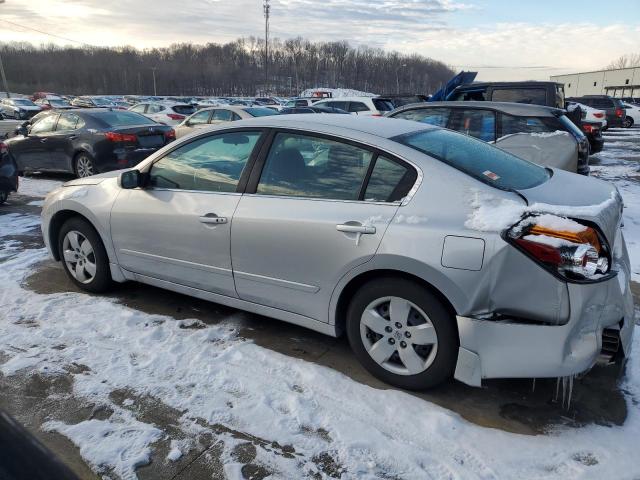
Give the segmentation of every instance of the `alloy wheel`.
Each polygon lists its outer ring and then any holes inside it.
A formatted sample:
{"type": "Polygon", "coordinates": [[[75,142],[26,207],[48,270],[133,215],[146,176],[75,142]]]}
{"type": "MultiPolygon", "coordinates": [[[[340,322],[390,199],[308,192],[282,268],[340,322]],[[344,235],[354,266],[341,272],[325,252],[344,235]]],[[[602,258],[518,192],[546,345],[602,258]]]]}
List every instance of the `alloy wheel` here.
{"type": "Polygon", "coordinates": [[[367,352],[376,363],[388,371],[401,375],[416,375],[422,373],[430,367],[436,357],[438,346],[438,338],[436,330],[426,314],[415,304],[400,297],[384,297],[371,302],[365,309],[362,315],[360,323],[360,333],[362,342],[367,352]]]}
{"type": "Polygon", "coordinates": [[[72,230],[65,235],[63,242],[63,255],[65,263],[70,274],[80,283],[87,284],[93,280],[97,271],[95,254],[93,247],[86,237],[78,231],[72,230]]]}
{"type": "Polygon", "coordinates": [[[76,161],[76,170],[78,178],[82,178],[90,176],[94,174],[93,162],[89,157],[83,154],[78,157],[76,161]]]}

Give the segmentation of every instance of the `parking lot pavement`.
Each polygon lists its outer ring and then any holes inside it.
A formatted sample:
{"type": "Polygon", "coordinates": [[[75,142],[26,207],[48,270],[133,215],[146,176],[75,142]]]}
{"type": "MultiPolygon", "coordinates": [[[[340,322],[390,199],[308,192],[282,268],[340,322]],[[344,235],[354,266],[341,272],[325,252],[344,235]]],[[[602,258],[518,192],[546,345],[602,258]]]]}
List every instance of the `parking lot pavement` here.
{"type": "MultiPolygon", "coordinates": [[[[0,210],[0,283],[3,267],[24,273],[19,285],[10,291],[24,296],[23,302],[0,291],[0,370],[0,407],[10,412],[64,459],[83,478],[113,477],[166,478],[317,478],[449,478],[534,478],[573,478],[585,473],[611,472],[620,467],[635,478],[622,453],[598,444],[599,437],[615,443],[638,435],[640,422],[638,378],[636,361],[626,376],[613,367],[597,367],[575,383],[569,409],[563,404],[556,380],[520,381],[490,381],[480,390],[453,381],[429,393],[398,393],[377,381],[359,366],[344,339],[334,339],[285,323],[131,282],[119,286],[106,298],[79,293],[57,264],[44,256],[37,223],[43,192],[58,185],[64,178],[36,176],[23,181],[25,195],[15,195],[0,210]],[[527,459],[516,468],[497,453],[507,445],[527,459]],[[108,449],[121,460],[100,463],[101,454],[91,444],[108,449]],[[370,437],[379,437],[390,447],[407,449],[395,456],[370,437]],[[412,423],[423,424],[424,438],[413,436],[412,423]],[[151,332],[129,342],[143,327],[151,332]],[[414,408],[420,419],[405,413],[414,408]],[[167,368],[156,367],[166,359],[167,368]]],[[[609,130],[605,150],[593,159],[593,174],[617,183],[625,200],[625,231],[633,262],[640,262],[634,252],[640,239],[640,154],[640,128],[632,130],[609,130]]],[[[633,263],[634,280],[640,281],[640,267],[633,263]]],[[[640,283],[633,283],[634,297],[640,299],[640,283]]]]}

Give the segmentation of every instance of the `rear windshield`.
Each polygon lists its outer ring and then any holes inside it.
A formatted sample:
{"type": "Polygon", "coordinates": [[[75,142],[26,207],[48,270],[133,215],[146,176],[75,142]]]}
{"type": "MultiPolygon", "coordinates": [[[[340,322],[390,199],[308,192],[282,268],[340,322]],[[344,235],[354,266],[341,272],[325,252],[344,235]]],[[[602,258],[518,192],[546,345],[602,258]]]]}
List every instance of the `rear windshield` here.
{"type": "Polygon", "coordinates": [[[177,105],[172,107],[173,111],[174,111],[179,114],[184,115],[189,115],[194,114],[196,110],[195,106],[187,105],[177,105]]]}
{"type": "Polygon", "coordinates": [[[13,102],[13,104],[18,105],[30,106],[34,106],[35,105],[32,101],[24,99],[14,99],[13,102]]]}
{"type": "Polygon", "coordinates": [[[549,173],[546,169],[471,137],[444,129],[435,128],[411,133],[396,137],[393,140],[433,157],[469,175],[474,178],[494,187],[506,190],[518,190],[531,188],[546,182],[549,178],[549,173]]]}
{"type": "Polygon", "coordinates": [[[102,98],[95,98],[95,96],[92,100],[95,105],[99,105],[104,106],[111,105],[111,103],[109,100],[102,98]]]}
{"type": "Polygon", "coordinates": [[[91,112],[93,117],[105,123],[111,127],[118,127],[142,125],[152,125],[156,123],[147,117],[131,111],[115,110],[107,110],[103,112],[91,112]]]}
{"type": "Polygon", "coordinates": [[[378,111],[390,111],[394,109],[394,106],[391,100],[385,99],[373,99],[374,106],[375,106],[378,111]]]}
{"type": "Polygon", "coordinates": [[[278,113],[277,111],[267,108],[263,108],[257,107],[255,108],[246,108],[245,111],[254,117],[260,117],[264,116],[277,115],[278,113]]]}

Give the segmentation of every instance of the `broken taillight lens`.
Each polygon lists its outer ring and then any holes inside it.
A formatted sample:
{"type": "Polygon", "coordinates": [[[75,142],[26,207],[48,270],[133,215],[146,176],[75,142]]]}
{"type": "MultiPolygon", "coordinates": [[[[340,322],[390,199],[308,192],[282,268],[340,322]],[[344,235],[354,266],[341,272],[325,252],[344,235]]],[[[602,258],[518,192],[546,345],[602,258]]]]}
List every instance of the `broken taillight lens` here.
{"type": "Polygon", "coordinates": [[[595,280],[609,272],[610,268],[609,248],[604,238],[595,228],[567,218],[546,214],[525,218],[507,232],[507,239],[536,261],[554,273],[568,280],[595,280]]]}

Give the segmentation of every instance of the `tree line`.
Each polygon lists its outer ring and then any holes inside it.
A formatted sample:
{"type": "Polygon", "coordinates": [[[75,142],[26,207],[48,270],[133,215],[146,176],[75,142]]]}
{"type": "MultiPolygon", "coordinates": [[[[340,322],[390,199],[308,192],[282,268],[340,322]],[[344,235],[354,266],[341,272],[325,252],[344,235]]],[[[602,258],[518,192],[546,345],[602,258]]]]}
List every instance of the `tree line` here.
{"type": "Polygon", "coordinates": [[[295,95],[310,87],[350,88],[375,93],[407,92],[424,94],[433,93],[455,73],[442,62],[416,54],[407,55],[364,46],[352,47],[347,41],[325,42],[314,42],[301,38],[269,40],[267,77],[265,80],[265,63],[264,40],[248,37],[224,44],[212,43],[197,45],[188,43],[176,44],[165,48],[137,49],[133,47],[80,47],[48,45],[35,46],[28,43],[14,43],[0,44],[0,49],[11,91],[25,93],[40,91],[57,92],[63,94],[129,94],[150,95],[154,94],[154,75],[157,95],[222,96],[232,95],[249,96],[260,94],[295,95]]]}

